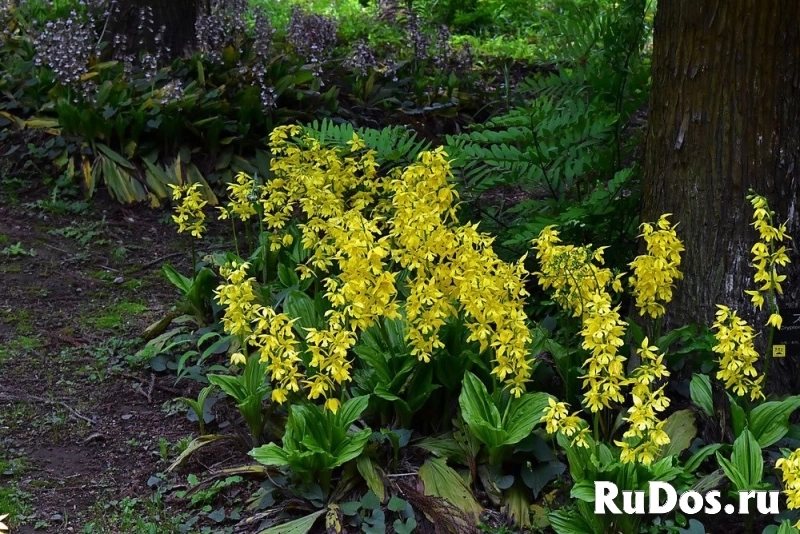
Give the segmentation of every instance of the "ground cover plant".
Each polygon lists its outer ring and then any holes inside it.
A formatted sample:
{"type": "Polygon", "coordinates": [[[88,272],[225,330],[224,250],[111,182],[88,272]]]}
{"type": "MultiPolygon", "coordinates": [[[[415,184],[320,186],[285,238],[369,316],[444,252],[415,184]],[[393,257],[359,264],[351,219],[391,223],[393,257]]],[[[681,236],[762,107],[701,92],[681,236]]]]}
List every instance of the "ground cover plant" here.
{"type": "Polygon", "coordinates": [[[771,190],[744,193],[752,271],[736,283],[742,298],[720,301],[713,319],[685,324],[669,314],[695,250],[684,244],[685,222],[670,212],[640,221],[643,139],[647,118],[654,5],[641,0],[411,2],[222,0],[185,3],[179,25],[156,3],[126,1],[0,2],[0,155],[0,269],[8,282],[0,292],[0,518],[14,532],[506,532],[605,533],[796,532],[800,521],[798,395],[775,394],[769,380],[782,372],[794,265],[791,215],[773,212],[771,190]],[[737,492],[780,490],[777,510],[763,511],[752,498],[749,510],[720,516],[709,510],[632,513],[638,502],[614,498],[622,514],[596,514],[596,482],[614,482],[620,490],[647,492],[651,482],[669,483],[679,491],[716,492],[720,506],[738,504],[737,492]]]}
{"type": "MultiPolygon", "coordinates": [[[[644,490],[651,481],[671,482],[684,490],[700,485],[720,485],[723,472],[736,491],[764,489],[762,454],[790,432],[789,415],[800,405],[796,397],[765,402],[751,327],[723,304],[710,333],[692,342],[699,328],[696,324],[662,333],[660,319],[679,279],[683,246],[668,215],[640,227],[647,251],[630,262],[630,275],[602,267],[604,250],[562,244],[556,227],[545,227],[532,244],[541,270],[534,274],[569,317],[550,332],[527,321],[520,302],[507,298],[527,295],[523,263],[509,264],[481,255],[490,250],[472,225],[460,226],[454,206],[455,192],[445,178],[450,168],[441,151],[419,153],[419,163],[393,167],[382,180],[375,155],[356,134],[343,146],[327,148],[300,127],[277,128],[272,137],[274,180],[261,184],[243,174],[230,189],[230,203],[221,209],[222,218],[237,217],[248,228],[249,255],[219,254],[207,260],[218,267],[220,284],[211,297],[219,306],[220,328],[238,342],[230,349],[231,375],[211,380],[235,400],[251,432],[252,456],[262,465],[279,467],[291,483],[283,491],[315,494],[306,517],[294,520],[307,531],[324,512],[330,525],[342,520],[339,508],[359,486],[384,498],[406,498],[412,505],[408,516],[423,527],[430,518],[424,504],[409,498],[413,489],[390,482],[397,473],[379,466],[413,463],[414,447],[432,453],[417,471],[426,494],[455,506],[462,522],[438,529],[468,529],[470,515],[482,510],[478,495],[503,507],[515,524],[567,533],[680,529],[686,518],[596,515],[592,509],[595,480],[612,480],[626,490],[644,490]],[[668,364],[688,357],[705,373],[714,368],[735,419],[730,442],[697,439],[696,412],[715,413],[708,375],[690,372],[688,407],[670,412],[668,364]],[[567,472],[576,504],[550,505],[550,511],[532,515],[532,499],[567,472]],[[548,352],[563,389],[555,395],[530,388],[548,352]],[[623,320],[615,293],[623,293],[623,281],[629,284],[637,313],[647,321],[623,320]],[[263,445],[265,416],[273,417],[287,405],[285,425],[263,445]],[[373,441],[383,443],[386,431],[406,436],[393,442],[391,449],[371,448],[370,459],[359,460],[373,441]],[[415,423],[433,399],[446,416],[415,423]],[[557,343],[563,329],[584,339],[578,345],[557,343]],[[569,410],[558,394],[586,407],[587,417],[569,410]],[[247,400],[271,398],[266,412],[247,400]],[[548,449],[546,434],[557,435],[555,452],[548,449]],[[718,469],[707,471],[701,465],[716,458],[718,469]],[[741,453],[743,446],[760,452],[756,455],[741,453]],[[581,321],[576,333],[568,318],[581,321]],[[452,467],[465,469],[465,480],[452,467]]],[[[787,236],[763,197],[753,194],[754,224],[762,238],[754,247],[757,289],[747,291],[755,304],[770,302],[769,329],[781,327],[775,297],[783,277],[777,269],[790,261],[781,245],[787,236]]],[[[205,208],[188,187],[176,189],[178,229],[202,237],[205,208]]],[[[789,481],[792,459],[778,461],[789,481]]],[[[261,524],[276,531],[286,517],[261,524]]],[[[271,507],[277,489],[270,481],[271,507]]]]}
{"type": "MultiPolygon", "coordinates": [[[[187,50],[171,50],[165,28],[156,27],[151,6],[125,11],[119,2],[75,3],[48,11],[36,3],[4,4],[4,17],[9,21],[2,40],[4,75],[3,127],[41,128],[50,135],[71,140],[50,160],[81,180],[89,197],[102,182],[122,203],[148,199],[155,206],[168,197],[168,185],[180,183],[186,174],[210,187],[227,184],[238,171],[264,171],[267,157],[257,149],[274,125],[335,115],[367,121],[393,113],[410,116],[427,113],[456,117],[460,106],[469,109],[471,88],[478,89],[479,76],[472,76],[469,51],[452,48],[447,30],[435,31],[414,16],[392,22],[392,35],[370,46],[365,36],[344,30],[340,36],[337,19],[294,6],[281,27],[272,26],[272,10],[231,0],[213,2],[209,14],[197,18],[187,50]],[[452,97],[462,87],[467,97],[452,97]]],[[[361,12],[364,26],[373,22],[361,12]]]]}

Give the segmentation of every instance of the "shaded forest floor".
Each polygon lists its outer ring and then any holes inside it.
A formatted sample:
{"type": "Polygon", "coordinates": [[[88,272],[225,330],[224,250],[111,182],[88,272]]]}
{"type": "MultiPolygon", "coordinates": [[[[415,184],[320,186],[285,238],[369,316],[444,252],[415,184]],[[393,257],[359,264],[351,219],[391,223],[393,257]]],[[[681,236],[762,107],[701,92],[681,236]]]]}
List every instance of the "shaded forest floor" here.
{"type": "Polygon", "coordinates": [[[178,298],[159,269],[166,260],[184,272],[188,270],[187,240],[177,235],[166,211],[122,207],[102,195],[94,201],[103,211],[76,200],[53,202],[46,187],[22,192],[20,182],[0,182],[0,513],[25,518],[10,524],[15,534],[38,532],[172,532],[163,526],[184,523],[188,516],[171,508],[185,506],[157,489],[155,475],[165,470],[183,443],[196,432],[196,426],[185,418],[185,408],[172,400],[180,396],[195,396],[201,385],[194,382],[175,383],[174,372],[158,376],[150,371],[147,361],[137,363],[135,354],[144,344],[138,337],[146,326],[162,318],[178,298]]]}

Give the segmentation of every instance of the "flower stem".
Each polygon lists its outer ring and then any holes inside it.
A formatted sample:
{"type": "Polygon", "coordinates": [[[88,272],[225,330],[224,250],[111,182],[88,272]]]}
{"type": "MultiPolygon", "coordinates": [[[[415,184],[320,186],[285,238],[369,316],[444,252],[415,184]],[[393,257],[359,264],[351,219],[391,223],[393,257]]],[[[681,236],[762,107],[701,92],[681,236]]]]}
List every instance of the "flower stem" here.
{"type": "Polygon", "coordinates": [[[241,257],[238,240],[237,233],[236,231],[234,217],[230,216],[231,223],[236,253],[238,257],[241,257]]]}
{"type": "Polygon", "coordinates": [[[192,277],[193,281],[196,276],[196,251],[194,239],[193,238],[190,242],[191,256],[191,261],[192,277]]]}
{"type": "Polygon", "coordinates": [[[768,335],[763,369],[764,382],[766,385],[770,362],[773,357],[772,352],[775,330],[776,330],[774,326],[770,326],[768,335]]]}

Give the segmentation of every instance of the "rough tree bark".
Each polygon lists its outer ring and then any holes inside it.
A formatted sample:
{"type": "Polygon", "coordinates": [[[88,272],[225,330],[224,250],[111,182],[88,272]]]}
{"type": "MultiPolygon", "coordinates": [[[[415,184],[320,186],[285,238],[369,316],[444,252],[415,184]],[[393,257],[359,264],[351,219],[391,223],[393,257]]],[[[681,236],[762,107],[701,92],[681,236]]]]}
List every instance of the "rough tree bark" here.
{"type": "Polygon", "coordinates": [[[186,49],[194,46],[195,32],[195,23],[199,15],[207,12],[209,8],[209,0],[121,0],[119,14],[116,18],[114,30],[121,33],[127,37],[129,47],[136,48],[140,39],[144,38],[145,45],[149,50],[155,52],[153,48],[152,36],[164,27],[164,42],[169,48],[172,58],[182,55],[186,49]],[[143,8],[148,8],[152,10],[153,18],[153,27],[149,29],[140,29],[140,13],[143,8]]]}
{"type": "MultiPolygon", "coordinates": [[[[750,249],[757,236],[751,224],[752,208],[745,198],[750,187],[768,198],[779,219],[787,219],[794,250],[790,255],[794,263],[779,305],[792,308],[800,303],[800,275],[798,191],[800,136],[800,2],[793,0],[760,1],[756,0],[664,0],[659,3],[655,21],[651,100],[645,169],[643,220],[654,220],[663,212],[675,213],[672,220],[681,222],[678,231],[686,246],[683,281],[678,283],[674,302],[670,305],[668,323],[675,325],[695,321],[711,325],[717,303],[728,305],[750,320],[756,329],[765,323],[766,315],[757,315],[742,290],[753,289],[750,249]]],[[[796,391],[800,382],[800,363],[787,359],[771,366],[769,379],[773,390],[796,391]]]]}

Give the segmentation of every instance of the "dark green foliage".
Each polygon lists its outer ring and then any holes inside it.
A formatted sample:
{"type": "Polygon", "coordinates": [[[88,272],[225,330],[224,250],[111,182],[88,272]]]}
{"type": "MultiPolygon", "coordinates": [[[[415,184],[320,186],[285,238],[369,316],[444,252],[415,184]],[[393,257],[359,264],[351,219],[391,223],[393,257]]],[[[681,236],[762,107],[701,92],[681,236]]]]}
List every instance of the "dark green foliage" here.
{"type": "Polygon", "coordinates": [[[516,255],[528,250],[530,241],[547,225],[558,224],[571,242],[592,242],[598,245],[628,246],[635,230],[638,210],[638,171],[632,156],[638,141],[636,131],[628,127],[631,117],[644,105],[647,93],[647,64],[642,54],[646,36],[645,2],[634,0],[615,7],[609,6],[566,13],[562,24],[570,43],[556,72],[528,77],[516,90],[517,104],[505,114],[471,128],[471,133],[447,137],[448,151],[454,159],[455,175],[462,181],[474,215],[482,217],[488,229],[500,234],[500,244],[516,255]]]}
{"type": "Polygon", "coordinates": [[[0,62],[4,68],[0,83],[0,125],[41,130],[78,141],[53,158],[70,179],[81,182],[88,197],[104,182],[113,196],[123,202],[147,200],[158,206],[169,194],[168,185],[187,181],[204,183],[206,197],[212,204],[216,201],[212,189],[219,193],[237,171],[268,173],[269,157],[259,153],[265,138],[275,125],[303,122],[341,115],[360,123],[363,115],[374,117],[370,122],[382,126],[393,116],[400,118],[410,114],[453,116],[460,105],[452,93],[471,78],[452,74],[460,57],[431,33],[436,29],[420,24],[416,35],[429,45],[410,58],[408,21],[401,20],[381,31],[366,12],[352,12],[350,28],[337,34],[335,20],[294,9],[283,27],[274,28],[258,7],[244,14],[222,1],[207,18],[198,20],[201,47],[194,55],[171,61],[166,54],[124,55],[124,48],[114,49],[114,36],[107,32],[103,12],[84,6],[72,13],[75,3],[58,4],[70,14],[68,19],[58,11],[43,11],[38,3],[1,13],[8,26],[0,42],[0,62]],[[367,48],[356,58],[353,40],[366,37],[381,57],[367,48]],[[50,19],[46,27],[28,21],[50,19]],[[325,37],[314,43],[316,27],[325,37]]]}

